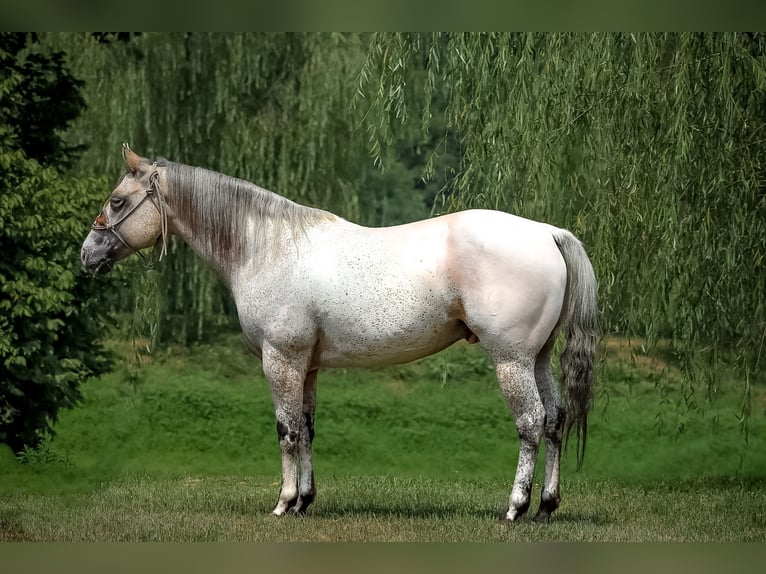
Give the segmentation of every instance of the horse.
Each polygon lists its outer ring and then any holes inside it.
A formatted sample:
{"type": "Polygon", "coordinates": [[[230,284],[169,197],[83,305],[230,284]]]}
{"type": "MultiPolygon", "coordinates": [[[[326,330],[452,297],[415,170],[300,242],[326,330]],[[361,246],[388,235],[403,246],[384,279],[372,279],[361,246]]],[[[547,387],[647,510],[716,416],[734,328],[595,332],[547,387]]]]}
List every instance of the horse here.
{"type": "Polygon", "coordinates": [[[81,246],[81,263],[92,274],[109,272],[115,262],[148,247],[159,246],[164,255],[168,236],[178,235],[215,271],[233,294],[246,348],[259,358],[272,395],[281,460],[281,487],[272,515],[304,514],[317,494],[312,462],[318,370],[325,368],[378,366],[405,363],[433,354],[459,341],[481,344],[492,359],[500,388],[514,419],[519,439],[519,456],[507,510],[500,520],[516,521],[528,510],[537,455],[542,440],[545,446],[545,474],[536,521],[548,522],[560,503],[560,463],[563,443],[575,429],[578,468],[582,465],[587,435],[587,415],[592,403],[597,324],[597,284],[593,268],[580,241],[569,231],[499,211],[467,210],[391,227],[371,228],[360,226],[324,210],[304,206],[244,180],[160,158],[150,161],[123,144],[124,171],[81,246]],[[562,329],[567,343],[560,356],[561,391],[551,374],[551,358],[557,336],[562,329]]]}

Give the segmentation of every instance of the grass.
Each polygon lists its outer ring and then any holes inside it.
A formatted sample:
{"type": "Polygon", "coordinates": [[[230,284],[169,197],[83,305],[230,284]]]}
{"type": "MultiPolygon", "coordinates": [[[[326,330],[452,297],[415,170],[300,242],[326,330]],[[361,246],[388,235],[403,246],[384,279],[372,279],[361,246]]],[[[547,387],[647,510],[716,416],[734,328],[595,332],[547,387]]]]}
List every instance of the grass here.
{"type": "MultiPolygon", "coordinates": [[[[652,540],[764,540],[766,507],[766,394],[761,386],[754,386],[751,437],[746,443],[738,428],[738,394],[734,381],[723,382],[714,406],[675,400],[677,379],[672,368],[658,361],[630,360],[622,348],[610,348],[599,377],[600,389],[590,421],[589,442],[584,470],[574,473],[574,452],[563,463],[563,503],[552,524],[543,527],[527,521],[508,527],[494,520],[505,508],[518,454],[515,429],[486,358],[477,347],[458,346],[420,363],[370,371],[335,371],[320,374],[315,461],[319,495],[307,518],[277,520],[267,516],[277,497],[280,465],[271,401],[258,364],[244,353],[234,337],[218,345],[162,352],[143,369],[137,389],[129,384],[124,369],[84,385],[84,404],[61,415],[56,441],[24,454],[28,464],[18,464],[9,453],[0,452],[0,540],[216,540],[273,541],[294,540],[393,541],[652,540]]],[[[540,463],[533,497],[538,500],[542,467],[540,463]]]]}
{"type": "Polygon", "coordinates": [[[149,476],[125,476],[88,491],[54,496],[43,494],[28,495],[0,503],[0,540],[113,541],[410,541],[429,542],[504,541],[766,541],[766,493],[761,483],[686,483],[670,485],[626,486],[613,483],[571,481],[567,484],[568,498],[551,525],[539,525],[528,519],[510,526],[495,520],[508,494],[504,480],[467,480],[405,479],[388,476],[328,477],[320,483],[320,499],[307,517],[277,519],[268,515],[277,493],[271,477],[256,476],[218,477],[172,477],[153,475],[149,476]]]}

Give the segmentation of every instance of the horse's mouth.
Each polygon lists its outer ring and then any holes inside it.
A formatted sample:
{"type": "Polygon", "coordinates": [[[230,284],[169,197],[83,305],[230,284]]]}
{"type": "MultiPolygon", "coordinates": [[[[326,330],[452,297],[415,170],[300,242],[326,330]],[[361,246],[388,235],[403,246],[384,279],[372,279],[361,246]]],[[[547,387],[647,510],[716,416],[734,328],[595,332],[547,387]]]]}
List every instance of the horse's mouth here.
{"type": "Polygon", "coordinates": [[[83,269],[91,275],[103,275],[110,272],[117,258],[115,255],[115,246],[103,237],[93,237],[93,232],[91,232],[84,242],[80,252],[80,258],[83,269]]]}
{"type": "Polygon", "coordinates": [[[107,257],[104,257],[95,262],[87,261],[84,257],[82,263],[83,269],[88,273],[92,275],[104,275],[110,272],[113,266],[113,262],[107,257]]]}
{"type": "Polygon", "coordinates": [[[97,274],[102,275],[108,274],[112,269],[113,263],[105,258],[104,260],[100,261],[97,265],[91,272],[95,275],[97,274]]]}

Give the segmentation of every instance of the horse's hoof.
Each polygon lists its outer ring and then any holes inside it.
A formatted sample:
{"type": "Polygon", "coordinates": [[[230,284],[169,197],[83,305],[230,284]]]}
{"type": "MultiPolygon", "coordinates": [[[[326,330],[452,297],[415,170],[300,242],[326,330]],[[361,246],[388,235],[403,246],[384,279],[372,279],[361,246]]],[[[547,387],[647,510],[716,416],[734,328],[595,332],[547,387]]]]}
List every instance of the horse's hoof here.
{"type": "Polygon", "coordinates": [[[551,516],[549,512],[540,510],[536,514],[533,519],[534,523],[546,524],[550,523],[551,516]]]}

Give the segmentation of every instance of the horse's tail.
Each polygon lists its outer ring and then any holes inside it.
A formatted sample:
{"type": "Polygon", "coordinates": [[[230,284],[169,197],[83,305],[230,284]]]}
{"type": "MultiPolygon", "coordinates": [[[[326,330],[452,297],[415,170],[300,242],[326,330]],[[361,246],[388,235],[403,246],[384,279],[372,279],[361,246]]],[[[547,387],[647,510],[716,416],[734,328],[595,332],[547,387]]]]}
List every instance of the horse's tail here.
{"type": "Polygon", "coordinates": [[[566,346],[560,357],[561,382],[565,415],[564,436],[567,445],[571,431],[574,426],[577,443],[577,468],[582,467],[587,437],[587,415],[592,403],[597,332],[597,283],[591,263],[580,241],[571,233],[562,229],[556,229],[553,234],[554,240],[564,259],[567,270],[567,281],[561,317],[559,323],[565,330],[566,346]]]}

